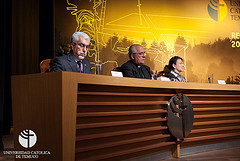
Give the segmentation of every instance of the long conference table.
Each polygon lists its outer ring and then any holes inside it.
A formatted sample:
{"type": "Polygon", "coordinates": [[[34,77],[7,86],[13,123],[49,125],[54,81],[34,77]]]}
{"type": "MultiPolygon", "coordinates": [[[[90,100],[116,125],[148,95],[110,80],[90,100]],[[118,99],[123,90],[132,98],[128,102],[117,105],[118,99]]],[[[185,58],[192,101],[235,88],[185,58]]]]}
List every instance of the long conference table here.
{"type": "MultiPolygon", "coordinates": [[[[85,160],[83,161],[104,160],[114,161],[121,160],[158,160],[169,157],[181,157],[181,150],[184,149],[212,145],[223,145],[223,143],[230,143],[239,142],[240,138],[240,85],[224,85],[200,83],[165,82],[161,81],[130,78],[123,78],[99,75],[65,72],[53,72],[55,73],[35,74],[12,76],[12,98],[14,141],[14,150],[31,155],[35,154],[35,161],[64,161],[85,160]],[[182,141],[180,141],[173,137],[169,131],[167,123],[167,109],[169,98],[178,93],[183,93],[189,98],[193,106],[194,114],[194,121],[193,128],[189,136],[182,141]],[[35,144],[32,145],[32,135],[23,134],[28,142],[28,147],[23,147],[19,140],[24,129],[35,133],[35,144]]],[[[20,156],[17,160],[30,160],[20,156]]]]}

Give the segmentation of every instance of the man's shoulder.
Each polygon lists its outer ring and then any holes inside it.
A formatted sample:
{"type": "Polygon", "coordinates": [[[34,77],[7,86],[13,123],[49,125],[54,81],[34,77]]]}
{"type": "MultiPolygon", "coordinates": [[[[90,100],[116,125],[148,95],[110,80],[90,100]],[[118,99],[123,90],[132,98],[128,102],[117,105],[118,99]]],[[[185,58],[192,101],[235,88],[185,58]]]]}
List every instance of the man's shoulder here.
{"type": "Polygon", "coordinates": [[[67,58],[71,55],[61,55],[63,56],[59,56],[54,59],[63,60],[69,59],[67,58]]]}
{"type": "Polygon", "coordinates": [[[150,67],[146,65],[141,65],[148,69],[150,70],[150,67]]]}
{"type": "Polygon", "coordinates": [[[84,62],[88,62],[89,64],[89,61],[85,59],[81,60],[84,62]]]}
{"type": "Polygon", "coordinates": [[[57,57],[55,59],[56,62],[65,63],[71,63],[75,62],[75,60],[74,55],[70,53],[70,54],[65,55],[57,57]]]}
{"type": "Polygon", "coordinates": [[[86,64],[90,64],[90,62],[88,60],[84,59],[81,61],[86,64]]]}
{"type": "Polygon", "coordinates": [[[134,63],[132,61],[128,61],[121,66],[123,67],[127,67],[134,66],[134,63]]]}

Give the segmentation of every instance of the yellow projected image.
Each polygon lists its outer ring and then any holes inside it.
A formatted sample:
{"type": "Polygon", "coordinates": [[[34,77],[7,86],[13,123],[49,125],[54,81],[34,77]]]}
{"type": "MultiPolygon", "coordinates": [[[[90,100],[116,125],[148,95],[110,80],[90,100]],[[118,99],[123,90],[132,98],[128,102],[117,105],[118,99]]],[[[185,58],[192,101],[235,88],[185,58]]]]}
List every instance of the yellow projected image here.
{"type": "Polygon", "coordinates": [[[232,21],[229,15],[227,6],[229,2],[222,0],[217,1],[219,10],[218,15],[219,21],[213,20],[210,16],[207,8],[211,1],[197,0],[198,1],[184,0],[181,1],[175,0],[170,1],[162,0],[157,1],[153,0],[123,0],[119,1],[115,0],[90,0],[85,2],[76,0],[66,0],[66,8],[75,20],[76,24],[73,24],[73,31],[82,31],[87,33],[91,38],[91,49],[89,50],[88,57],[92,64],[100,59],[103,63],[103,74],[110,75],[110,71],[114,68],[121,65],[128,60],[128,48],[131,44],[138,43],[144,46],[147,53],[146,64],[153,70],[161,71],[168,62],[171,57],[175,55],[181,56],[184,60],[185,66],[185,76],[189,81],[206,82],[208,74],[214,74],[220,79],[225,79],[229,76],[237,74],[240,70],[236,62],[239,58],[235,59],[236,55],[236,51],[230,51],[229,46],[231,47],[231,32],[239,32],[240,27],[239,22],[232,21]],[[210,68],[214,66],[221,69],[221,62],[225,67],[224,60],[226,56],[232,63],[232,68],[224,74],[215,74],[216,71],[210,68]],[[210,48],[222,43],[226,43],[218,48],[226,46],[224,50],[218,49],[210,51],[210,48]],[[234,54],[229,58],[225,55],[229,52],[234,54]]]}
{"type": "Polygon", "coordinates": [[[219,0],[219,9],[220,7],[219,12],[220,21],[224,20],[227,15],[227,11],[228,12],[226,5],[227,6],[225,2],[223,0],[219,0]]]}

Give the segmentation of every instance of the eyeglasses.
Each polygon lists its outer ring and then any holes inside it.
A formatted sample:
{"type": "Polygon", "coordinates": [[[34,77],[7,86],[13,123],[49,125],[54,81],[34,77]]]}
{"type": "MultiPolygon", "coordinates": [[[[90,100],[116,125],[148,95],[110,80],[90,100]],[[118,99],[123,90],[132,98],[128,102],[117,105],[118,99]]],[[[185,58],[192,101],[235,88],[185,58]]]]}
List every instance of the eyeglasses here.
{"type": "Polygon", "coordinates": [[[141,52],[139,53],[134,53],[139,55],[140,55],[140,56],[148,54],[145,52],[141,52]]]}
{"type": "Polygon", "coordinates": [[[89,47],[89,45],[86,45],[82,43],[77,44],[75,43],[77,45],[81,47],[81,48],[85,48],[85,46],[87,50],[89,47]]]}

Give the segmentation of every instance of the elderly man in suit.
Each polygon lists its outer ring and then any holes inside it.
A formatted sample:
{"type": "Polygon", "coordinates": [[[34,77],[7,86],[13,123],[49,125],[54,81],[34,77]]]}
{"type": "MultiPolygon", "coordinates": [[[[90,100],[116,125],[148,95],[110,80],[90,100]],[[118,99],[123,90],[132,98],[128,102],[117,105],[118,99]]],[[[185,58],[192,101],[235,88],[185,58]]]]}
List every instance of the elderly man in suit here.
{"type": "Polygon", "coordinates": [[[152,73],[150,69],[151,68],[146,65],[144,65],[146,53],[144,49],[141,45],[137,44],[136,44],[129,46],[129,56],[130,60],[121,66],[121,72],[122,72],[124,77],[138,78],[147,79],[153,79],[152,77],[152,73]]]}
{"type": "Polygon", "coordinates": [[[92,74],[92,72],[90,62],[84,59],[86,56],[89,46],[90,42],[90,38],[89,37],[86,33],[82,32],[75,32],[72,36],[71,48],[71,52],[67,55],[61,56],[54,59],[53,64],[51,70],[52,72],[61,71],[67,71],[74,72],[87,73],[92,74]]]}

